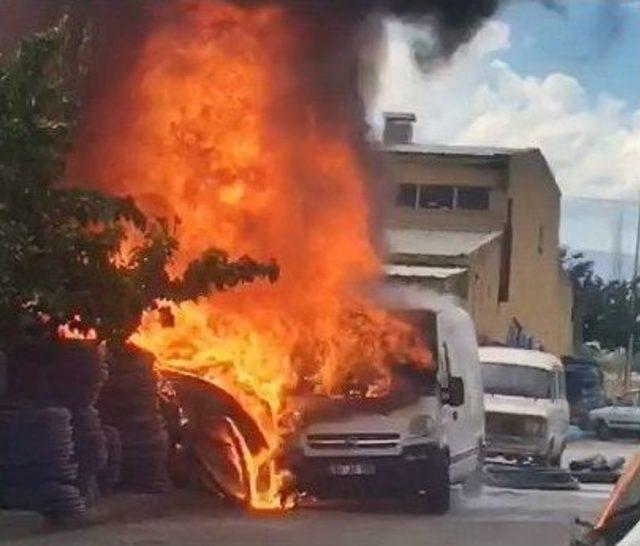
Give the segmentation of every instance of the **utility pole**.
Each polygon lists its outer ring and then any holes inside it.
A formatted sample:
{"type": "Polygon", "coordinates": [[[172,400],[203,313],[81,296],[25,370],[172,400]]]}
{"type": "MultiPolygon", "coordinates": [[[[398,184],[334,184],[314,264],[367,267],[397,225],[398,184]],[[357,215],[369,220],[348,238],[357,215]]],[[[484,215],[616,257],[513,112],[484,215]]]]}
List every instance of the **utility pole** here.
{"type": "Polygon", "coordinates": [[[638,205],[638,213],[634,260],[633,275],[631,281],[631,321],[627,353],[627,358],[624,376],[624,387],[626,391],[630,388],[630,384],[633,360],[633,353],[635,338],[635,330],[637,323],[636,319],[637,311],[637,299],[636,280],[638,276],[640,247],[640,196],[639,194],[638,205]]]}

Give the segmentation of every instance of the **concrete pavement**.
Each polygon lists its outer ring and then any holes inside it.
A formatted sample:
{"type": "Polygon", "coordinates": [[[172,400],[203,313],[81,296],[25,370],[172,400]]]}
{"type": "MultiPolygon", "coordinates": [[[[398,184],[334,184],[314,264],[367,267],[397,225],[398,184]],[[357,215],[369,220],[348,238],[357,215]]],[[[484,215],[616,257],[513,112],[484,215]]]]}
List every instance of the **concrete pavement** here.
{"type": "MultiPolygon", "coordinates": [[[[590,520],[597,514],[611,490],[611,486],[591,485],[574,492],[520,491],[486,488],[481,498],[466,499],[454,490],[452,511],[444,516],[430,516],[410,512],[395,502],[376,502],[363,506],[357,503],[311,503],[284,515],[254,515],[223,509],[204,493],[184,492],[160,497],[121,495],[105,499],[92,524],[82,529],[52,532],[44,530],[37,515],[0,512],[0,542],[14,546],[195,546],[215,544],[234,545],[318,546],[359,545],[515,546],[568,545],[575,516],[590,520]]],[[[566,460],[600,452],[606,455],[631,456],[640,445],[637,440],[602,442],[581,438],[569,445],[566,460]]]]}

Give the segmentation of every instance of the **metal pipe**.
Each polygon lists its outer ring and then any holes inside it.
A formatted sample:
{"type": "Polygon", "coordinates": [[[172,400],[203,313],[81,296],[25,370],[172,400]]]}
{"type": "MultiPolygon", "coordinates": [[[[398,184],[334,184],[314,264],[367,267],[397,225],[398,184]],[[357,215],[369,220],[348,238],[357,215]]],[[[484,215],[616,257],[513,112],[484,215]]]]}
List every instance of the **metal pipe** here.
{"type": "Polygon", "coordinates": [[[631,281],[631,321],[628,346],[627,351],[627,359],[624,377],[624,385],[625,389],[629,389],[630,385],[631,375],[633,360],[633,353],[635,338],[635,330],[637,322],[636,318],[637,310],[637,291],[636,280],[638,276],[640,245],[640,195],[638,201],[638,211],[637,226],[633,273],[631,281]]]}

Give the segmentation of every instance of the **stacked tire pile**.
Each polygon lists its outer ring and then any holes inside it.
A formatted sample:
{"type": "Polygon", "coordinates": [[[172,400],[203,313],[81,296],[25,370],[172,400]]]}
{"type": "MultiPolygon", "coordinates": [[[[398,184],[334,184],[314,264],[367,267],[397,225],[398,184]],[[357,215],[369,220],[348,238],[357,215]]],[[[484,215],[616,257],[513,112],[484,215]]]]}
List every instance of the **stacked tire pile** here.
{"type": "Polygon", "coordinates": [[[71,518],[81,516],[86,508],[77,485],[78,465],[73,458],[73,434],[71,426],[71,414],[66,408],[56,407],[19,407],[11,406],[7,403],[0,407],[0,505],[6,508],[38,511],[53,518],[71,518]]]}
{"type": "Polygon", "coordinates": [[[96,505],[100,494],[98,482],[98,478],[105,468],[108,460],[107,442],[97,410],[91,407],[74,410],[72,417],[73,438],[76,450],[76,458],[79,463],[78,486],[88,508],[96,505]]]}
{"type": "Polygon", "coordinates": [[[105,471],[109,458],[109,446],[98,411],[94,406],[97,401],[100,390],[106,378],[106,371],[103,360],[96,345],[89,341],[67,340],[57,345],[51,356],[47,370],[47,383],[50,395],[55,402],[68,408],[72,415],[71,423],[75,448],[75,458],[78,464],[78,475],[77,484],[87,507],[95,507],[99,497],[99,477],[105,471]]]}
{"type": "Polygon", "coordinates": [[[126,346],[114,352],[111,356],[109,364],[109,378],[103,388],[98,405],[103,421],[119,431],[121,440],[121,466],[120,485],[130,491],[150,493],[164,492],[170,489],[170,481],[168,475],[168,451],[169,439],[159,408],[157,392],[157,378],[153,368],[153,360],[145,353],[131,346],[126,346]]]}
{"type": "Polygon", "coordinates": [[[103,424],[102,429],[106,440],[107,452],[107,460],[105,465],[98,475],[98,481],[99,489],[102,494],[111,494],[120,480],[122,460],[122,445],[120,433],[115,427],[103,424]]]}

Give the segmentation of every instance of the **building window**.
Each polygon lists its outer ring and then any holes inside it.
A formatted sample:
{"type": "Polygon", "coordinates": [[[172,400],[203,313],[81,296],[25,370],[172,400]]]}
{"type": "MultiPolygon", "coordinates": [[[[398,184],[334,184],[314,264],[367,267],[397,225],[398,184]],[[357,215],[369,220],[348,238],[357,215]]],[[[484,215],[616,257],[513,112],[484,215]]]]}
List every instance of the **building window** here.
{"type": "Polygon", "coordinates": [[[420,185],[408,183],[402,183],[397,185],[396,206],[401,207],[425,209],[439,209],[452,210],[456,209],[474,211],[490,210],[490,188],[484,187],[461,187],[432,184],[426,184],[420,185]]]}
{"type": "Polygon", "coordinates": [[[419,190],[418,203],[419,208],[426,209],[454,209],[454,187],[450,186],[434,185],[421,185],[419,190]]]}
{"type": "Polygon", "coordinates": [[[414,184],[399,184],[396,199],[396,205],[400,207],[405,207],[416,208],[417,200],[418,186],[414,184]]]}
{"type": "Polygon", "coordinates": [[[489,189],[481,187],[459,187],[457,190],[457,207],[461,209],[470,210],[485,210],[489,209],[489,189]]]}
{"type": "Polygon", "coordinates": [[[538,240],[537,249],[539,254],[543,254],[544,250],[544,228],[542,224],[538,226],[538,240]]]}

